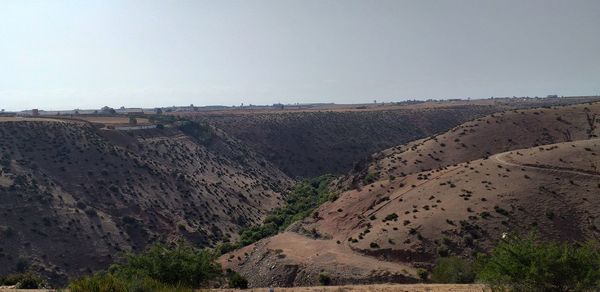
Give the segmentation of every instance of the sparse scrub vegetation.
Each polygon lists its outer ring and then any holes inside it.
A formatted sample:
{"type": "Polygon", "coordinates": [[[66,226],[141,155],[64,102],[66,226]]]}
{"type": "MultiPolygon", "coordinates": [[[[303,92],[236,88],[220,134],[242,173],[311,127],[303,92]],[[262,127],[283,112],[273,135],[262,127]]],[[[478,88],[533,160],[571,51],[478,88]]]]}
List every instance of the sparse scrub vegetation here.
{"type": "Polygon", "coordinates": [[[460,284],[473,283],[476,276],[475,268],[473,263],[465,259],[458,257],[448,257],[444,258],[441,258],[437,260],[431,274],[431,281],[437,283],[456,283],[460,284]]]}
{"type": "Polygon", "coordinates": [[[19,273],[13,274],[9,274],[0,276],[0,286],[14,286],[18,289],[41,289],[47,287],[47,281],[42,277],[30,271],[19,273]]]}

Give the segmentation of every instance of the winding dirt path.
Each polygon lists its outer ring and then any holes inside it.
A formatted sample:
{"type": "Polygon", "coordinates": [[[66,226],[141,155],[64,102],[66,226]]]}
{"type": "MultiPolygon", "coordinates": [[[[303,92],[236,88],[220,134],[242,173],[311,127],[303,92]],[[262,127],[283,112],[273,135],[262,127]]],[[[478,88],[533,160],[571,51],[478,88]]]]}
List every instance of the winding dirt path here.
{"type": "Polygon", "coordinates": [[[540,165],[522,164],[518,163],[513,160],[506,160],[505,156],[510,154],[510,152],[506,152],[502,153],[496,154],[489,158],[500,164],[508,166],[516,167],[525,168],[544,171],[549,172],[555,172],[568,173],[577,175],[597,177],[600,178],[600,173],[585,170],[577,169],[573,169],[556,166],[540,165]]]}

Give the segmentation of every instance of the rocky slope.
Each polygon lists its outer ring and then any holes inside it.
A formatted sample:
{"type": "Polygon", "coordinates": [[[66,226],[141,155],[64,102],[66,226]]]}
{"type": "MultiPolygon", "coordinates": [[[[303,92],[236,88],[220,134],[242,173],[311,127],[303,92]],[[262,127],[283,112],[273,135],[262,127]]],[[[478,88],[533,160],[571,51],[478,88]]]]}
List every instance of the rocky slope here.
{"type": "Polygon", "coordinates": [[[168,128],[125,132],[98,128],[87,123],[55,120],[45,121],[0,122],[0,272],[4,274],[29,266],[59,282],[64,282],[67,276],[74,276],[107,267],[119,252],[141,249],[153,241],[185,239],[200,246],[209,246],[225,239],[235,239],[241,228],[261,222],[266,214],[281,203],[281,191],[290,186],[291,180],[269,163],[217,129],[197,127],[189,136],[176,128],[168,128]]]}
{"type": "Polygon", "coordinates": [[[582,241],[599,238],[600,214],[597,209],[600,199],[595,195],[600,189],[600,140],[596,138],[600,103],[548,109],[536,109],[491,115],[459,126],[441,135],[388,150],[374,156],[374,161],[359,179],[353,175],[357,188],[342,192],[337,200],[323,204],[313,215],[284,232],[221,258],[223,264],[248,276],[252,285],[316,285],[320,273],[328,273],[335,283],[408,282],[416,280],[415,268],[429,268],[438,257],[454,255],[470,257],[495,245],[503,233],[522,234],[535,230],[543,238],[564,241],[582,241]],[[255,277],[250,269],[265,271],[260,277],[255,277]]]}

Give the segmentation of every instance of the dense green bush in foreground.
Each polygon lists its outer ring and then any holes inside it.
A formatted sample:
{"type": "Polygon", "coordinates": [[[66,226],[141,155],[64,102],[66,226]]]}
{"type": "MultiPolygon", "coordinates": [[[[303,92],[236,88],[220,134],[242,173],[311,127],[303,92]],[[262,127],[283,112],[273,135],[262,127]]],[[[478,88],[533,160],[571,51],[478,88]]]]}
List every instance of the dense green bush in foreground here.
{"type": "Polygon", "coordinates": [[[458,257],[449,257],[445,258],[441,258],[437,261],[435,266],[432,271],[431,276],[431,281],[438,283],[459,283],[457,284],[474,283],[476,275],[475,272],[475,268],[472,262],[466,260],[458,257]]]}
{"type": "Polygon", "coordinates": [[[22,272],[24,273],[9,274],[0,276],[0,286],[14,286],[18,289],[36,289],[45,288],[47,285],[47,280],[31,272],[22,272]]]}
{"type": "Polygon", "coordinates": [[[101,272],[89,277],[80,278],[70,283],[69,286],[70,291],[75,292],[110,292],[149,291],[192,291],[192,288],[173,286],[167,285],[148,277],[143,277],[139,278],[135,277],[126,278],[122,278],[106,272],[101,272]]]}
{"type": "Polygon", "coordinates": [[[576,246],[544,241],[537,241],[533,235],[525,238],[513,238],[501,241],[493,250],[490,255],[481,259],[481,268],[477,275],[480,280],[495,287],[506,287],[516,291],[597,291],[600,287],[600,247],[595,243],[588,243],[582,246],[576,246]]]}
{"type": "Polygon", "coordinates": [[[480,256],[475,263],[459,258],[453,257],[440,259],[432,271],[431,280],[440,283],[468,283],[474,280],[488,284],[493,288],[501,290],[520,291],[598,291],[600,287],[600,246],[594,243],[590,243],[580,246],[543,241],[538,241],[534,235],[523,238],[516,237],[503,240],[487,255],[480,256]]]}
{"type": "MultiPolygon", "coordinates": [[[[172,246],[157,244],[137,255],[131,254],[126,255],[123,262],[110,267],[108,271],[99,273],[89,277],[81,278],[70,283],[69,288],[72,292],[85,291],[99,292],[108,291],[189,291],[193,288],[207,287],[212,283],[218,283],[225,280],[220,265],[215,262],[216,255],[213,251],[197,249],[186,244],[179,244],[172,246]]],[[[236,278],[229,283],[242,283],[245,279],[235,272],[227,275],[230,279],[236,278]]]]}

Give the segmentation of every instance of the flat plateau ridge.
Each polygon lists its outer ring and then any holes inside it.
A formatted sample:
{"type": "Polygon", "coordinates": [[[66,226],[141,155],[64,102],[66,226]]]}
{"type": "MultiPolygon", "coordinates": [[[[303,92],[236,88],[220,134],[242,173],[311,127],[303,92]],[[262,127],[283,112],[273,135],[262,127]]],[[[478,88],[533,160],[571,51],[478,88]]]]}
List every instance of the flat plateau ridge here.
{"type": "Polygon", "coordinates": [[[599,131],[600,103],[545,109],[518,110],[489,115],[458,126],[445,133],[373,154],[373,160],[364,171],[342,180],[339,187],[346,188],[335,201],[323,204],[312,216],[292,226],[285,232],[258,242],[221,258],[222,265],[239,271],[249,278],[252,287],[317,285],[317,275],[322,272],[329,273],[334,284],[392,282],[408,283],[417,281],[415,268],[431,266],[437,257],[451,255],[472,256],[478,252],[488,250],[500,239],[503,233],[522,234],[535,230],[543,238],[561,241],[582,241],[599,238],[600,212],[597,207],[600,203],[600,148],[599,131]]]}

